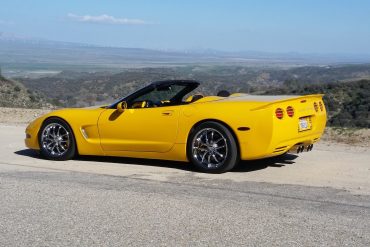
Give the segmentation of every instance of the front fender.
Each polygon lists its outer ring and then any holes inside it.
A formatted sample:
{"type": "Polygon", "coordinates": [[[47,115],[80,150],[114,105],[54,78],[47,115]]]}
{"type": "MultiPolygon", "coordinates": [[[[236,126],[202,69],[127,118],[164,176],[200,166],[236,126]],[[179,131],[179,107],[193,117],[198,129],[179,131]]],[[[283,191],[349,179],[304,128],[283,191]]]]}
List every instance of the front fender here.
{"type": "Polygon", "coordinates": [[[99,130],[98,132],[97,122],[100,115],[105,109],[103,108],[94,108],[90,109],[84,108],[72,108],[70,109],[63,109],[51,112],[44,115],[30,123],[26,129],[26,146],[32,149],[40,149],[38,141],[38,134],[42,125],[45,120],[54,117],[59,118],[67,122],[70,126],[72,130],[75,137],[78,153],[82,155],[104,155],[100,145],[99,130]]]}

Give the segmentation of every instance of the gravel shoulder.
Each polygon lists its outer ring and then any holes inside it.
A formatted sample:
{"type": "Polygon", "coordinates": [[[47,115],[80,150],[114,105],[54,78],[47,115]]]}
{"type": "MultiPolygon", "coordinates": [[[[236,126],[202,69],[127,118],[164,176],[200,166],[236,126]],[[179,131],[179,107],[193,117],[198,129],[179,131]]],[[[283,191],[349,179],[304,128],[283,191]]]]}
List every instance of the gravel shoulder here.
{"type": "Polygon", "coordinates": [[[0,107],[0,124],[15,125],[25,125],[29,123],[35,119],[36,118],[51,111],[50,109],[36,109],[16,108],[12,108],[0,107]]]}

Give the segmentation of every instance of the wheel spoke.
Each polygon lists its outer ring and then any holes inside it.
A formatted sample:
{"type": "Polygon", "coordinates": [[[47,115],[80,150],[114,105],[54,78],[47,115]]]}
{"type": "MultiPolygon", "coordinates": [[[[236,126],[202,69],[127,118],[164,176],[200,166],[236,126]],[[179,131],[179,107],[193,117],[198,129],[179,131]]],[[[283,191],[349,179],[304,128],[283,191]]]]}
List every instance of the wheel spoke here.
{"type": "Polygon", "coordinates": [[[61,152],[59,148],[59,146],[60,145],[56,144],[56,149],[58,152],[58,156],[61,152]]]}
{"type": "Polygon", "coordinates": [[[208,152],[207,150],[203,155],[201,159],[201,163],[205,163],[204,162],[205,157],[208,152]]]}
{"type": "Polygon", "coordinates": [[[211,143],[213,143],[214,137],[214,131],[211,131],[211,136],[210,140],[211,138],[211,143]]]}
{"type": "Polygon", "coordinates": [[[225,156],[217,151],[215,151],[213,152],[222,158],[225,156]]]}
{"type": "Polygon", "coordinates": [[[212,155],[213,158],[216,162],[217,163],[221,162],[216,158],[215,154],[212,155]]]}
{"type": "Polygon", "coordinates": [[[209,144],[208,135],[208,130],[205,130],[205,136],[206,144],[209,144]]]}
{"type": "Polygon", "coordinates": [[[50,148],[53,143],[54,145],[54,142],[50,142],[45,146],[49,149],[50,148]]]}
{"type": "Polygon", "coordinates": [[[50,150],[53,152],[54,152],[54,150],[57,144],[56,143],[52,143],[53,145],[50,150]]]}
{"type": "Polygon", "coordinates": [[[196,149],[194,150],[204,152],[208,150],[207,148],[199,147],[193,147],[193,149],[196,149]]]}
{"type": "Polygon", "coordinates": [[[218,139],[213,143],[217,143],[216,144],[222,140],[224,140],[224,138],[222,137],[218,139]]]}

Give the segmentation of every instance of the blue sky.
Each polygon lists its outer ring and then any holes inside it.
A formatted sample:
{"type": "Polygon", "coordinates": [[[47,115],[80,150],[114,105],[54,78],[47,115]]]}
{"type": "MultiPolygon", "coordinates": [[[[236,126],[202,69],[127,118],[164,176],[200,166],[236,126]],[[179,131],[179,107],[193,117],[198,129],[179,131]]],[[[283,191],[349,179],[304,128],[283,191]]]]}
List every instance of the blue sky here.
{"type": "Polygon", "coordinates": [[[0,32],[12,33],[18,35],[60,41],[69,41],[111,46],[148,48],[159,49],[214,49],[230,51],[257,51],[280,52],[324,53],[370,53],[370,1],[362,0],[288,0],[185,0],[134,0],[130,1],[120,0],[67,0],[61,1],[43,0],[2,0],[0,7],[0,32]]]}

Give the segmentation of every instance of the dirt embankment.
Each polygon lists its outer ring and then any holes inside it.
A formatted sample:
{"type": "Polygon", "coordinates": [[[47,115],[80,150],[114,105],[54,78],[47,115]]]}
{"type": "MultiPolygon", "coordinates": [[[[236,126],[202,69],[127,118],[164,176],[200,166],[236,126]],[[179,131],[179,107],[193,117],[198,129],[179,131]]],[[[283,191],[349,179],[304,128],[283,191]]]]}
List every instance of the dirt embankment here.
{"type": "Polygon", "coordinates": [[[0,123],[14,125],[14,124],[19,125],[24,125],[29,123],[32,121],[36,118],[42,115],[51,111],[50,109],[35,109],[15,108],[10,108],[0,107],[0,123]]]}
{"type": "Polygon", "coordinates": [[[358,146],[363,147],[370,148],[370,129],[345,128],[329,127],[327,127],[323,136],[321,140],[324,142],[336,143],[345,144],[351,146],[358,146]]]}

